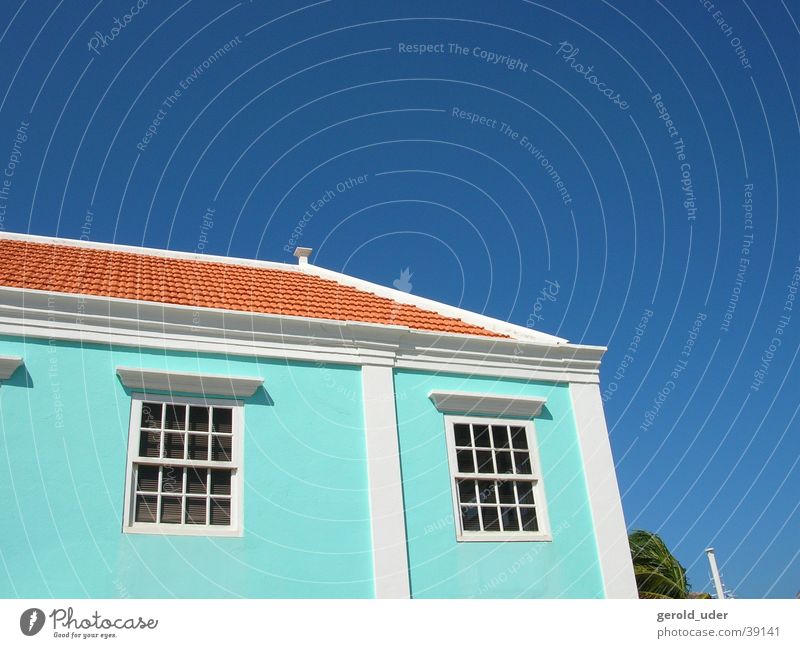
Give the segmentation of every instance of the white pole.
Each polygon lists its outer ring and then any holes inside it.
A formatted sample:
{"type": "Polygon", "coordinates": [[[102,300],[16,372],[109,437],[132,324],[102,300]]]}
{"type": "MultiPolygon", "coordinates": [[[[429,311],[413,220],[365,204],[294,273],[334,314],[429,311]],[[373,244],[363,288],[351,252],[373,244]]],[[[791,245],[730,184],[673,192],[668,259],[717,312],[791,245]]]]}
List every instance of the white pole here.
{"type": "Polygon", "coordinates": [[[721,579],[715,556],[714,548],[710,547],[705,549],[709,562],[717,594],[717,599],[725,599],[725,596],[721,579]]]}

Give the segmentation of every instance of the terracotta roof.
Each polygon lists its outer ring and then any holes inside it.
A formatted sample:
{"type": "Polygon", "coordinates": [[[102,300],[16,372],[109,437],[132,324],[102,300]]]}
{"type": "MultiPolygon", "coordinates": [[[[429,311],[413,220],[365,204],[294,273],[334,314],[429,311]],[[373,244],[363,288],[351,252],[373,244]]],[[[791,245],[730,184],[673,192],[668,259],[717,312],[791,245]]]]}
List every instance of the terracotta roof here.
{"type": "Polygon", "coordinates": [[[507,336],[413,305],[405,304],[305,272],[238,264],[176,258],[108,249],[0,238],[0,286],[23,288],[54,292],[102,296],[162,303],[260,313],[406,326],[412,329],[503,338],[507,336]]]}

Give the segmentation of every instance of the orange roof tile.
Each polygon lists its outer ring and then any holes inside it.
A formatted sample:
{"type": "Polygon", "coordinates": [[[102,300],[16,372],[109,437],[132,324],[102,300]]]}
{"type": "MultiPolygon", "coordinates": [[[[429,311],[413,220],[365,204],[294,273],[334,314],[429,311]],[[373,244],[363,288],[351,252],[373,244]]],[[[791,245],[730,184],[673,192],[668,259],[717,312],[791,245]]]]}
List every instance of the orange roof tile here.
{"type": "Polygon", "coordinates": [[[305,272],[217,262],[168,257],[106,249],[8,239],[0,239],[0,285],[53,292],[80,294],[237,311],[405,326],[419,330],[497,337],[508,337],[429,310],[406,304],[305,272]]]}

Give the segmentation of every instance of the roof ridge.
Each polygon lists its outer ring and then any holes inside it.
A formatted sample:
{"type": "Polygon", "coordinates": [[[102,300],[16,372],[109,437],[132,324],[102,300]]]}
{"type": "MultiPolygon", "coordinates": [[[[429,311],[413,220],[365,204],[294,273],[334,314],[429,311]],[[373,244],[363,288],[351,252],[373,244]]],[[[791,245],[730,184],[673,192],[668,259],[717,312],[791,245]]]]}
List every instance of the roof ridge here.
{"type": "Polygon", "coordinates": [[[112,252],[126,253],[135,255],[209,263],[216,263],[224,265],[242,266],[281,270],[295,272],[303,272],[297,264],[240,257],[207,254],[202,252],[192,252],[113,243],[56,237],[0,231],[0,239],[13,240],[38,244],[63,246],[65,247],[91,249],[112,252]]]}

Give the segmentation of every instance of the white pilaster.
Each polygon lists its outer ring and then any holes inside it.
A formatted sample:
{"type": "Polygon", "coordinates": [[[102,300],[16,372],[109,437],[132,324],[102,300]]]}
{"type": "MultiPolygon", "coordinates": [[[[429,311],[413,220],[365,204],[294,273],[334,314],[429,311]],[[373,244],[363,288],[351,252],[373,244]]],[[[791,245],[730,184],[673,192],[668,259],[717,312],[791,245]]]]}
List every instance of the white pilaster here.
{"type": "Polygon", "coordinates": [[[410,598],[410,589],[399,446],[396,417],[393,370],[391,365],[367,365],[362,366],[362,382],[367,449],[369,488],[372,528],[375,592],[376,598],[410,598]]]}
{"type": "Polygon", "coordinates": [[[572,383],[570,389],[583,461],[592,516],[605,590],[606,598],[639,598],[635,579],[618,484],[604,414],[599,385],[572,383]]]}

